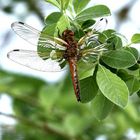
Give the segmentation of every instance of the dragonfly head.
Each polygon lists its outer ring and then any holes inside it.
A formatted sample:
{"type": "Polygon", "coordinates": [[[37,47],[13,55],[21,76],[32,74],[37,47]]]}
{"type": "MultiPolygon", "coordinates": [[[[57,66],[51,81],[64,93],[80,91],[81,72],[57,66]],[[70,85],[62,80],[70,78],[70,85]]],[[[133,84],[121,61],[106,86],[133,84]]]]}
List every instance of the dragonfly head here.
{"type": "Polygon", "coordinates": [[[64,38],[68,36],[74,36],[74,32],[72,30],[66,29],[62,34],[62,35],[64,38]]]}

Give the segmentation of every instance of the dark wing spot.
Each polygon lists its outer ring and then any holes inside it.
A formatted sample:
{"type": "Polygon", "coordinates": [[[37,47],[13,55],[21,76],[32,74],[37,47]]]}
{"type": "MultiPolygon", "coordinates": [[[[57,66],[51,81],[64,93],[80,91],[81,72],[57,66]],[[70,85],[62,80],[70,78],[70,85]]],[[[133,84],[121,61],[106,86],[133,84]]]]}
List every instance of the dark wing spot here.
{"type": "Polygon", "coordinates": [[[14,49],[16,50],[12,50],[15,51],[21,51],[18,49],[14,49]]]}
{"type": "Polygon", "coordinates": [[[10,58],[9,53],[7,54],[7,58],[10,58]]]}
{"type": "Polygon", "coordinates": [[[108,22],[107,18],[106,20],[105,18],[106,22],[107,24],[108,22]]]}
{"type": "Polygon", "coordinates": [[[24,25],[24,23],[22,22],[17,22],[19,23],[24,25]]]}

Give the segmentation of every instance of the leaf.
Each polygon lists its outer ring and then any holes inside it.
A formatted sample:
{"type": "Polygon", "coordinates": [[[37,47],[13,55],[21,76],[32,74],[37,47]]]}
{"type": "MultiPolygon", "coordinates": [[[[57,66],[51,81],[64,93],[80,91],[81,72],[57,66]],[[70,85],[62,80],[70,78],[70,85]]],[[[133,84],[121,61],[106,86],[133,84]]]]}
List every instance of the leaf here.
{"type": "Polygon", "coordinates": [[[70,27],[70,24],[68,18],[64,15],[62,14],[60,17],[60,13],[57,12],[56,15],[57,15],[59,16],[55,19],[54,20],[55,17],[56,16],[52,17],[54,14],[55,13],[51,14],[48,18],[46,18],[45,22],[48,23],[52,23],[48,25],[43,28],[42,33],[45,34],[52,36],[58,36],[58,29],[60,34],[66,29],[70,27]],[[54,24],[53,22],[54,21],[54,24]]]}
{"type": "Polygon", "coordinates": [[[103,54],[101,58],[104,63],[113,68],[121,69],[122,68],[127,68],[133,66],[135,63],[136,65],[136,60],[133,54],[125,50],[121,49],[122,50],[113,50],[103,54]]]}
{"type": "Polygon", "coordinates": [[[121,77],[119,77],[115,74],[114,74],[107,69],[103,66],[99,65],[97,73],[97,77],[96,78],[98,86],[101,91],[105,97],[115,104],[123,108],[127,105],[128,100],[128,96],[129,92],[127,87],[125,83],[119,78],[121,77]]]}
{"type": "Polygon", "coordinates": [[[61,10],[66,10],[71,0],[61,0],[61,10]]]}
{"type": "Polygon", "coordinates": [[[99,89],[98,93],[91,103],[92,108],[93,112],[93,116],[94,115],[96,119],[101,120],[105,119],[111,111],[113,107],[114,104],[103,95],[99,89]]]}
{"type": "Polygon", "coordinates": [[[128,68],[129,70],[134,71],[139,70],[140,67],[138,63],[137,63],[131,67],[128,68]]]}
{"type": "Polygon", "coordinates": [[[120,49],[122,46],[122,41],[120,37],[114,35],[112,36],[109,38],[108,38],[106,42],[108,43],[108,48],[109,50],[120,49]]]}
{"type": "Polygon", "coordinates": [[[88,19],[92,20],[91,19],[105,16],[109,16],[110,15],[110,11],[108,7],[104,5],[97,5],[86,9],[78,14],[75,19],[75,20],[80,21],[90,20],[88,19]]]}
{"type": "Polygon", "coordinates": [[[107,38],[110,38],[113,34],[113,33],[117,32],[115,30],[109,29],[102,32],[105,36],[106,35],[107,38]]]}
{"type": "Polygon", "coordinates": [[[131,95],[136,92],[139,91],[140,87],[140,83],[138,79],[137,78],[133,76],[134,77],[129,78],[126,82],[127,87],[128,87],[130,95],[131,95]]]}
{"type": "Polygon", "coordinates": [[[119,49],[123,46],[121,38],[117,36],[115,36],[113,41],[115,45],[115,49],[119,49]]]}
{"type": "Polygon", "coordinates": [[[81,27],[83,30],[90,27],[94,24],[95,24],[95,20],[87,20],[83,22],[81,26],[81,27]]]}
{"type": "Polygon", "coordinates": [[[138,44],[136,43],[140,43],[140,34],[138,33],[137,33],[133,35],[131,39],[131,43],[138,44]]]}
{"type": "Polygon", "coordinates": [[[139,58],[139,53],[137,49],[132,47],[125,47],[125,51],[126,50],[133,54],[136,60],[140,59],[139,58]]]}
{"type": "Polygon", "coordinates": [[[73,2],[75,13],[78,13],[82,11],[87,5],[90,1],[91,0],[73,0],[73,2]]]}
{"type": "Polygon", "coordinates": [[[78,73],[80,80],[85,78],[88,77],[92,76],[95,68],[95,66],[88,63],[82,62],[84,61],[79,61],[78,64],[78,73]]]}
{"type": "Polygon", "coordinates": [[[60,12],[54,12],[52,13],[45,18],[45,23],[46,25],[50,25],[55,23],[58,22],[62,15],[60,12]]]}
{"type": "Polygon", "coordinates": [[[80,81],[81,98],[81,102],[84,103],[91,101],[96,95],[98,91],[98,87],[96,81],[96,69],[94,72],[94,75],[81,80],[80,81]]]}
{"type": "Polygon", "coordinates": [[[61,6],[60,5],[57,0],[44,0],[47,2],[51,4],[60,9],[61,6]]]}

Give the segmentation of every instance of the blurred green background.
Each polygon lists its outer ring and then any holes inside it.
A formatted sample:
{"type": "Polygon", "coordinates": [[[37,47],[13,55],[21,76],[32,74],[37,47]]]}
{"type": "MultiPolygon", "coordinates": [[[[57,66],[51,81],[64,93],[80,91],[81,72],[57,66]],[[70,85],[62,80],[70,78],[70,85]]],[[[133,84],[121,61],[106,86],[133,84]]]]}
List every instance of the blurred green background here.
{"type": "MultiPolygon", "coordinates": [[[[37,27],[41,29],[43,26],[44,16],[48,15],[51,11],[56,10],[42,0],[30,0],[26,1],[22,0],[0,0],[0,13],[1,17],[0,28],[1,33],[0,34],[0,81],[0,116],[9,117],[4,121],[3,117],[0,118],[0,140],[140,140],[140,100],[136,96],[131,96],[129,103],[125,110],[123,110],[118,107],[115,108],[105,120],[98,121],[94,115],[94,111],[90,103],[85,104],[77,103],[74,93],[70,76],[68,71],[56,74],[36,72],[13,63],[6,59],[6,53],[10,50],[14,48],[26,47],[28,49],[32,48],[29,43],[22,43],[20,39],[15,37],[10,28],[11,23],[18,20],[25,22],[37,28],[37,27]],[[12,110],[11,112],[5,112],[9,101],[2,99],[5,95],[11,103],[10,105],[12,110]],[[11,124],[9,118],[13,118],[15,121],[11,124]]],[[[116,5],[114,0],[106,0],[106,2],[102,0],[96,0],[91,3],[94,4],[105,4],[112,10],[112,15],[109,19],[109,28],[114,28],[125,35],[129,38],[129,34],[133,35],[133,32],[140,32],[140,21],[138,21],[138,17],[135,13],[136,9],[140,6],[140,1],[136,0],[126,0],[122,2],[118,2],[116,5]]]]}

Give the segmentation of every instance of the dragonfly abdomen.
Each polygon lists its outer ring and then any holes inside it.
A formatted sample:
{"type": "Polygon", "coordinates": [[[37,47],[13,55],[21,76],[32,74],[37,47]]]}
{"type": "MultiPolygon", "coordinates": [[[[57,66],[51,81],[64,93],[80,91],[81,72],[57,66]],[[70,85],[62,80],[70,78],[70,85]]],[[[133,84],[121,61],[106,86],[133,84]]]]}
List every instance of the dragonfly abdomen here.
{"type": "Polygon", "coordinates": [[[80,87],[78,77],[77,68],[76,61],[77,63],[77,58],[72,58],[74,59],[69,59],[68,63],[69,62],[71,77],[72,77],[72,81],[75,93],[77,100],[77,101],[81,101],[80,94],[80,87]]]}

